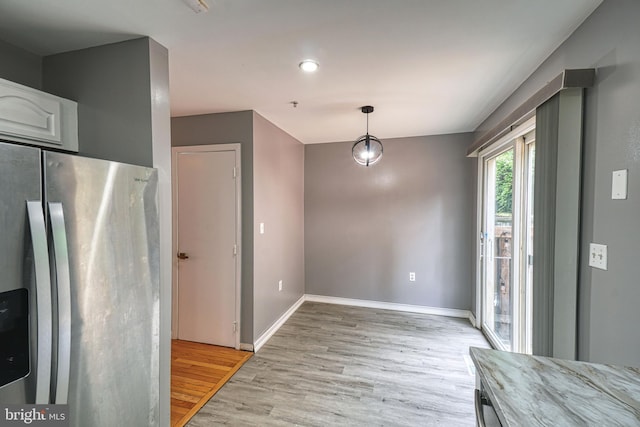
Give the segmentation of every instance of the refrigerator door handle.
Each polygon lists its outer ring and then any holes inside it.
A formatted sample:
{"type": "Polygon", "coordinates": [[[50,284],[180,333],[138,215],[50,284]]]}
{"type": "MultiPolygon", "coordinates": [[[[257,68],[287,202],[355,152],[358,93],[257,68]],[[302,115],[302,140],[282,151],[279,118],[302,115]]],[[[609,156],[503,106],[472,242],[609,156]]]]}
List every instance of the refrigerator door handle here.
{"type": "Polygon", "coordinates": [[[67,404],[68,396],[70,373],[71,329],[71,308],[70,279],[69,256],[63,206],[59,203],[49,202],[48,207],[50,220],[57,288],[58,324],[58,343],[57,347],[58,353],[57,358],[58,362],[54,404],[67,404]]]}
{"type": "Polygon", "coordinates": [[[37,315],[37,350],[36,373],[36,385],[35,404],[49,404],[49,399],[51,372],[52,330],[52,308],[51,287],[47,240],[43,210],[41,201],[27,201],[27,209],[34,260],[37,315]]]}

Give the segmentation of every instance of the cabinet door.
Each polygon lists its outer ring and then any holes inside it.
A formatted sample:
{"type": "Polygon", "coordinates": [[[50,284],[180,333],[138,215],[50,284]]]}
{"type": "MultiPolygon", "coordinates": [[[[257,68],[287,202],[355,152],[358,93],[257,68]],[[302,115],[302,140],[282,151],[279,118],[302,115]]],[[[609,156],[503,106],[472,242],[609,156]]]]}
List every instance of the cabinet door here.
{"type": "Polygon", "coordinates": [[[0,79],[0,138],[15,141],[64,149],[71,151],[77,151],[77,106],[75,102],[8,81],[0,79]]]}

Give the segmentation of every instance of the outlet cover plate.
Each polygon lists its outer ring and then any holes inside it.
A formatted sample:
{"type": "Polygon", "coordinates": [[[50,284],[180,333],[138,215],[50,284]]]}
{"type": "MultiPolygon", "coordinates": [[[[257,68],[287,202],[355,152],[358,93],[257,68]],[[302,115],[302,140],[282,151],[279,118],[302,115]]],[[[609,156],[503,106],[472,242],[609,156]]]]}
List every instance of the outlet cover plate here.
{"type": "Polygon", "coordinates": [[[623,200],[627,199],[627,176],[628,172],[625,168],[625,170],[618,170],[613,172],[612,177],[612,199],[617,200],[623,200]]]}
{"type": "Polygon", "coordinates": [[[601,244],[591,243],[589,253],[589,265],[592,267],[604,270],[607,270],[607,246],[601,244]]]}
{"type": "Polygon", "coordinates": [[[414,282],[416,281],[416,277],[415,272],[410,272],[409,275],[409,281],[414,282]]]}

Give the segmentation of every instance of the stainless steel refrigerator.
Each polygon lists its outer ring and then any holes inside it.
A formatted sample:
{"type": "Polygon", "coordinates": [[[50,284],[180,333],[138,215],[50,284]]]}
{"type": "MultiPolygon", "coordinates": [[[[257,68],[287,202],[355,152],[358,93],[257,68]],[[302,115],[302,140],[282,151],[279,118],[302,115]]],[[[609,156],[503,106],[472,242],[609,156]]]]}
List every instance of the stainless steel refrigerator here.
{"type": "Polygon", "coordinates": [[[159,240],[157,201],[157,172],[153,169],[87,158],[5,143],[0,145],[0,403],[19,403],[68,404],[70,426],[145,426],[158,424],[159,362],[159,240]]]}

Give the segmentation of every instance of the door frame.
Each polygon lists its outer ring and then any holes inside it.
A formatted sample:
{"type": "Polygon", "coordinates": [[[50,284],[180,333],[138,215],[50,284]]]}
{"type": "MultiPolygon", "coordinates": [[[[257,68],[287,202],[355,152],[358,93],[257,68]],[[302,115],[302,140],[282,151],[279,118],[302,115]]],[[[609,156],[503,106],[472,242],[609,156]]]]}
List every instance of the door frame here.
{"type": "Polygon", "coordinates": [[[231,151],[235,152],[235,184],[236,206],[235,234],[236,240],[235,275],[235,349],[240,350],[241,312],[241,281],[242,259],[242,229],[241,158],[241,143],[236,143],[222,144],[179,146],[172,147],[172,218],[173,222],[172,259],[172,339],[177,339],[178,323],[178,299],[179,295],[178,272],[178,261],[177,257],[178,247],[178,186],[177,161],[179,153],[188,152],[214,152],[231,151]]]}
{"type": "MultiPolygon", "coordinates": [[[[484,319],[483,305],[485,298],[484,282],[485,284],[484,267],[487,258],[486,239],[482,238],[484,227],[484,202],[486,197],[485,190],[486,173],[484,165],[486,159],[508,149],[507,146],[513,145],[514,151],[514,188],[522,183],[524,178],[515,173],[516,163],[520,157],[516,151],[518,144],[514,144],[515,140],[522,137],[536,128],[536,119],[534,115],[505,135],[479,151],[477,157],[477,184],[476,217],[476,261],[475,310],[476,308],[475,327],[482,330],[484,319]]],[[[521,236],[513,232],[513,238],[518,241],[513,244],[514,265],[522,257],[523,251],[521,236]]],[[[521,207],[521,195],[514,192],[514,207],[513,218],[521,218],[523,214],[521,207]]],[[[522,297],[518,294],[517,298],[522,297]]]]}

